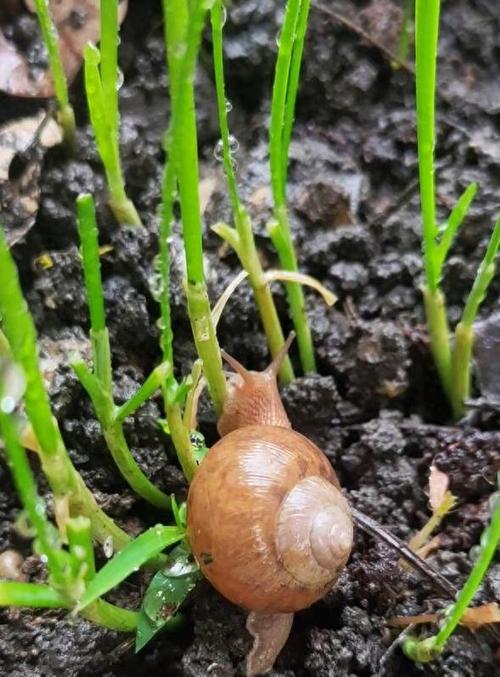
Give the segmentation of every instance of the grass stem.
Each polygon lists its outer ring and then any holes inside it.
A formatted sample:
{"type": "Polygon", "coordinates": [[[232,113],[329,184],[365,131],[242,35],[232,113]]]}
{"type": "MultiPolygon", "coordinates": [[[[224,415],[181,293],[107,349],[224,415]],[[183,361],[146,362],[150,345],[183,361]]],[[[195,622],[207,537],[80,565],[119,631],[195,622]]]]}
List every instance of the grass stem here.
{"type": "MultiPolygon", "coordinates": [[[[224,8],[221,0],[216,0],[213,6],[211,15],[214,67],[219,121],[223,150],[223,162],[236,230],[222,227],[218,230],[216,226],[213,230],[231,244],[239,257],[242,266],[248,273],[249,279],[260,314],[272,356],[276,356],[284,344],[284,337],[279,318],[269,286],[265,279],[263,270],[258,255],[249,214],[241,203],[237,186],[231,149],[228,119],[228,109],[225,91],[223,53],[223,18],[224,8]]],[[[280,378],[283,383],[289,383],[294,377],[291,361],[287,355],[280,368],[280,378]]]]}
{"type": "Polygon", "coordinates": [[[44,42],[47,50],[54,87],[55,93],[59,108],[59,119],[63,132],[63,137],[69,148],[74,148],[75,144],[75,129],[76,129],[74,112],[69,100],[68,88],[59,46],[59,36],[50,14],[49,4],[48,0],[34,0],[35,7],[44,42]]]}

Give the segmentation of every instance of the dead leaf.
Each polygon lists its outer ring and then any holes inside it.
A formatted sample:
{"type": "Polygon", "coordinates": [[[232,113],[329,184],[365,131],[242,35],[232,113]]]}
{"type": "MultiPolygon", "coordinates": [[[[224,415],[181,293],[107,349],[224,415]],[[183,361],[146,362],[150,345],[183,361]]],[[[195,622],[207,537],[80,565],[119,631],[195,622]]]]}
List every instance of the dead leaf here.
{"type": "Polygon", "coordinates": [[[471,631],[475,631],[483,625],[493,623],[500,623],[500,606],[495,602],[490,602],[482,605],[478,607],[470,608],[465,611],[460,624],[466,625],[471,631]]]}
{"type": "Polygon", "coordinates": [[[2,210],[2,224],[6,232],[8,246],[11,246],[23,237],[33,225],[38,209],[40,191],[39,182],[42,161],[45,150],[60,143],[63,138],[58,124],[42,110],[35,116],[16,120],[8,123],[0,128],[0,202],[2,210]],[[20,159],[18,167],[13,172],[13,164],[16,159],[20,159]]]}
{"type": "Polygon", "coordinates": [[[449,479],[447,475],[441,471],[436,466],[431,465],[429,476],[429,502],[433,512],[437,512],[444,501],[449,485],[449,479]]]}
{"type": "MultiPolygon", "coordinates": [[[[500,623],[500,606],[495,602],[490,602],[477,607],[469,608],[465,611],[460,621],[460,624],[466,626],[472,631],[476,631],[482,626],[487,624],[500,623]]],[[[391,627],[406,627],[413,624],[436,623],[440,620],[442,614],[435,613],[431,614],[423,614],[412,616],[397,616],[387,620],[387,625],[391,627]]]]}
{"type": "Polygon", "coordinates": [[[441,539],[439,535],[437,535],[420,548],[416,550],[416,554],[420,556],[424,560],[431,554],[440,547],[441,543],[441,539]]]}
{"type": "MultiPolygon", "coordinates": [[[[59,34],[61,58],[68,82],[71,83],[79,71],[83,58],[84,47],[88,42],[97,43],[100,35],[99,0],[48,0],[52,17],[59,34]]],[[[45,63],[34,64],[20,51],[16,45],[5,37],[4,33],[0,29],[0,61],[2,65],[0,72],[0,90],[12,95],[22,97],[44,98],[52,96],[54,92],[51,74],[45,63]]],[[[128,0],[121,0],[119,7],[119,22],[121,23],[126,15],[128,0]]],[[[25,0],[25,4],[30,11],[35,13],[35,0],[25,0]]]]}

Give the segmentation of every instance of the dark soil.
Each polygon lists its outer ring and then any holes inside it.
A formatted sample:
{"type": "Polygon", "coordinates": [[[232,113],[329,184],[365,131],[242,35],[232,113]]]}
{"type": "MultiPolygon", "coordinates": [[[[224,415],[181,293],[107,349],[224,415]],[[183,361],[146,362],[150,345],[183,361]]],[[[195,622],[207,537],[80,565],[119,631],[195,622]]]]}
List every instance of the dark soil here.
{"type": "MultiPolygon", "coordinates": [[[[472,553],[488,517],[488,502],[500,464],[500,416],[494,407],[476,409],[462,424],[453,426],[429,354],[419,289],[421,272],[413,77],[410,70],[394,70],[384,50],[317,6],[313,6],[291,160],[289,194],[292,222],[301,268],[334,289],[340,298],[335,310],[328,310],[316,296],[307,297],[320,374],[299,378],[282,393],[294,427],[312,438],[328,454],[353,504],[407,540],[428,518],[427,479],[431,462],[448,474],[459,505],[442,526],[442,546],[429,560],[458,587],[470,570],[472,553]]],[[[66,363],[75,344],[85,352],[88,318],[77,248],[73,201],[81,190],[96,194],[103,243],[113,247],[102,259],[117,401],[124,401],[158,362],[158,308],[151,294],[162,164],[161,139],[167,122],[168,104],[159,3],[151,1],[131,4],[122,34],[122,154],[130,194],[140,211],[146,228],[118,230],[106,207],[104,179],[87,121],[81,79],[72,88],[78,118],[80,151],[76,159],[67,159],[58,147],[46,153],[42,172],[40,209],[34,227],[14,248],[26,295],[40,334],[43,354],[51,361],[53,407],[75,465],[107,511],[133,533],[166,517],[136,498],[120,478],[106,449],[90,403],[66,363]],[[46,270],[36,262],[41,253],[49,253],[53,266],[46,270]]],[[[419,668],[391,644],[397,635],[386,624],[391,617],[439,610],[448,604],[422,577],[398,565],[398,555],[358,532],[354,553],[334,592],[296,617],[293,630],[272,674],[289,677],[454,675],[479,677],[499,674],[498,647],[487,632],[457,631],[442,658],[419,668]]],[[[443,3],[439,74],[439,203],[443,217],[469,181],[479,181],[480,191],[449,260],[444,281],[452,322],[456,322],[498,209],[500,169],[500,18],[496,0],[459,0],[443,3]]],[[[174,635],[162,634],[136,657],[128,637],[68,618],[63,612],[0,611],[0,674],[15,677],[153,676],[192,677],[243,675],[243,659],[250,645],[242,612],[201,583],[187,606],[185,629],[174,635]]],[[[228,14],[226,46],[228,90],[233,106],[231,125],[240,145],[237,158],[242,193],[250,206],[262,259],[271,267],[276,259],[264,228],[270,209],[266,147],[266,128],[281,4],[275,0],[241,0],[228,14]]],[[[213,156],[217,133],[208,33],[198,82],[203,189],[207,196],[205,245],[211,298],[215,300],[239,269],[236,259],[208,228],[230,214],[221,168],[213,156]]],[[[151,400],[126,428],[130,446],[143,469],[160,488],[182,497],[187,491],[168,440],[159,429],[160,401],[151,400]]],[[[269,356],[250,291],[243,285],[234,295],[220,322],[220,344],[249,368],[263,368],[269,356]]],[[[347,1],[329,4],[389,49],[397,43],[401,12],[395,0],[347,1]]],[[[19,507],[6,467],[0,464],[0,550],[13,546],[24,554],[23,575],[29,580],[42,579],[45,572],[14,525],[19,507]]],[[[188,372],[194,353],[181,283],[183,267],[179,234],[174,235],[173,310],[178,373],[188,372]]],[[[138,574],[110,598],[136,608],[148,579],[138,574]]],[[[37,111],[41,104],[1,97],[2,122],[37,111]]],[[[481,589],[480,600],[500,601],[500,564],[494,565],[481,589]]],[[[498,276],[481,311],[484,319],[499,309],[500,281],[498,276]]],[[[209,441],[215,440],[214,416],[205,402],[200,411],[201,426],[209,441]]],[[[283,291],[276,287],[276,297],[284,325],[289,328],[283,291]]]]}

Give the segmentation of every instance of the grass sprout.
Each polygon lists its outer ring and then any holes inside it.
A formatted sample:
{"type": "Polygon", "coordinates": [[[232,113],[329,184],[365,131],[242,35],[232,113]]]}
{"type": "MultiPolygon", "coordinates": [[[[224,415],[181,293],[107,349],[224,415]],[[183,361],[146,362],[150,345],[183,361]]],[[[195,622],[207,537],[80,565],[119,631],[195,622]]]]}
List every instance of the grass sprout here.
{"type": "Polygon", "coordinates": [[[93,536],[101,542],[111,537],[117,549],[123,547],[129,540],[128,535],[120,528],[100,509],[93,495],[85,485],[80,475],[72,464],[56,422],[52,415],[39,363],[36,341],[36,330],[22,293],[15,264],[7,246],[3,229],[0,227],[0,309],[3,333],[8,341],[13,362],[21,367],[26,385],[24,396],[25,409],[34,434],[38,453],[42,467],[54,496],[55,505],[62,504],[67,505],[71,514],[87,516],[91,522],[93,536]]]}
{"type": "MultiPolygon", "coordinates": [[[[225,224],[218,224],[212,229],[229,243],[237,253],[243,268],[247,271],[271,352],[274,358],[284,344],[284,336],[276,308],[257,253],[250,217],[239,197],[232,156],[228,120],[227,102],[225,92],[223,53],[223,21],[225,10],[221,0],[216,0],[211,11],[214,68],[218,110],[223,152],[223,163],[232,209],[235,228],[231,228],[225,224]]],[[[280,377],[283,383],[288,383],[295,378],[290,360],[287,356],[280,367],[280,377]]]]}
{"type": "Polygon", "coordinates": [[[119,152],[119,118],[118,93],[120,77],[117,60],[119,39],[118,16],[118,0],[101,0],[100,6],[101,30],[100,50],[89,42],[84,49],[84,75],[85,89],[90,118],[100,157],[104,167],[110,196],[109,205],[118,222],[125,225],[136,226],[141,225],[141,220],[132,201],[127,197],[119,152]]]}
{"type": "Polygon", "coordinates": [[[418,154],[422,221],[425,283],[423,290],[424,302],[432,352],[443,388],[451,404],[454,416],[459,419],[464,413],[464,402],[469,395],[471,375],[471,358],[474,335],[473,326],[478,311],[495,271],[495,262],[500,243],[500,219],[496,224],[491,238],[465,306],[462,318],[456,329],[453,343],[448,323],[446,301],[441,286],[443,267],[454,239],[468,211],[477,189],[475,183],[468,186],[453,209],[447,222],[441,227],[437,224],[434,167],[434,151],[436,139],[435,124],[435,99],[440,0],[417,0],[415,21],[416,33],[416,87],[418,154]]]}
{"type": "MultiPolygon", "coordinates": [[[[298,266],[290,229],[286,199],[286,191],[288,156],[299,79],[302,54],[311,0],[289,0],[286,7],[284,21],[279,40],[279,47],[274,80],[271,113],[269,146],[272,188],[274,204],[274,220],[268,225],[268,230],[279,257],[282,267],[286,270],[297,272],[298,266]]],[[[291,315],[296,334],[301,362],[304,372],[315,371],[316,367],[311,334],[306,312],[304,294],[302,288],[294,282],[286,285],[291,315]]]]}
{"type": "MultiPolygon", "coordinates": [[[[208,8],[207,3],[201,0],[190,3],[185,0],[163,0],[168,67],[170,78],[171,118],[166,144],[167,158],[164,174],[163,187],[162,221],[160,237],[161,272],[165,274],[168,264],[168,239],[173,220],[173,204],[178,186],[187,273],[187,290],[188,312],[198,355],[202,360],[204,373],[216,412],[221,412],[226,393],[226,384],[219,347],[211,314],[203,267],[202,226],[199,195],[199,179],[198,150],[193,78],[201,39],[201,33],[208,8]]],[[[168,278],[164,277],[163,282],[162,322],[164,326],[162,342],[164,350],[168,352],[171,339],[170,317],[167,310],[168,278]]]]}
{"type": "Polygon", "coordinates": [[[111,354],[109,336],[105,323],[104,301],[100,270],[98,237],[94,204],[91,195],[81,195],[77,201],[78,227],[81,243],[81,249],[85,283],[89,306],[91,327],[90,332],[93,362],[92,372],[81,358],[73,358],[72,366],[80,381],[90,397],[102,428],[104,437],[111,454],[122,475],[137,494],[159,508],[169,509],[171,504],[170,497],[163,493],[146,477],[133,457],[126,440],[123,428],[123,421],[130,416],[150,397],[160,388],[171,370],[171,365],[165,362],[156,368],[137,392],[119,408],[115,405],[113,396],[111,354]]]}
{"type": "Polygon", "coordinates": [[[52,20],[50,13],[48,0],[34,0],[35,7],[44,42],[47,50],[54,87],[54,89],[59,109],[59,120],[62,128],[65,141],[70,147],[74,146],[75,140],[75,119],[74,112],[69,100],[68,86],[63,66],[59,45],[59,37],[58,32],[52,20]]]}
{"type": "Polygon", "coordinates": [[[500,543],[500,490],[491,497],[491,521],[481,537],[479,552],[472,569],[454,604],[446,610],[444,619],[439,632],[435,635],[422,640],[407,636],[403,643],[403,651],[416,662],[429,662],[441,654],[445,647],[447,641],[457,627],[483,580],[500,543]]]}

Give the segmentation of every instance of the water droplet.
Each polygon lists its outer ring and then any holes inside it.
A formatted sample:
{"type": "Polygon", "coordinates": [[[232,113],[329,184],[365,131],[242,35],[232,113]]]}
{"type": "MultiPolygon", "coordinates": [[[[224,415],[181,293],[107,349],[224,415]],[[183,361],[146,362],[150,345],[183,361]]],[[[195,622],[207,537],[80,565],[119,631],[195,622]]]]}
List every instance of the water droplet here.
{"type": "Polygon", "coordinates": [[[12,413],[22,397],[25,389],[25,383],[24,374],[21,368],[17,365],[10,362],[5,362],[0,365],[0,382],[2,385],[2,393],[0,399],[0,408],[4,414],[8,414],[12,413]]]}
{"type": "Polygon", "coordinates": [[[229,138],[229,147],[231,155],[235,154],[238,152],[239,148],[239,142],[234,135],[230,135],[229,138]]]}
{"type": "Polygon", "coordinates": [[[222,162],[224,157],[224,150],[223,143],[222,139],[219,139],[216,144],[214,150],[214,155],[215,159],[219,162],[222,162]]]}
{"type": "Polygon", "coordinates": [[[221,25],[223,28],[226,23],[227,19],[227,10],[225,6],[223,6],[222,11],[221,21],[221,25]]]}
{"type": "Polygon", "coordinates": [[[41,561],[43,564],[47,564],[48,562],[48,558],[46,554],[42,554],[40,557],[41,561]]]}
{"type": "Polygon", "coordinates": [[[116,85],[117,91],[119,91],[123,85],[124,81],[124,74],[123,72],[119,67],[117,75],[117,80],[116,85]]]}
{"type": "Polygon", "coordinates": [[[231,101],[227,100],[226,101],[225,105],[226,111],[227,113],[231,112],[233,108],[231,101]]]}

